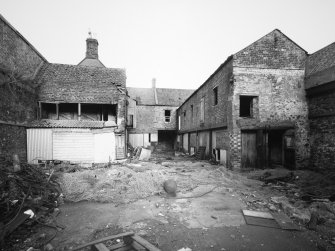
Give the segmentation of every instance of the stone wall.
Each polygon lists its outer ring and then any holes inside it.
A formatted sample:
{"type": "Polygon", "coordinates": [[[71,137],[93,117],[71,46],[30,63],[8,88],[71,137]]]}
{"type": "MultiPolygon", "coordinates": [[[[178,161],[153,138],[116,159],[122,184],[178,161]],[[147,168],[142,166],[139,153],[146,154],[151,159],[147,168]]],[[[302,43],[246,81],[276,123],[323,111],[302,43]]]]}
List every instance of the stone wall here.
{"type": "Polygon", "coordinates": [[[192,95],[178,110],[178,115],[180,118],[181,125],[180,132],[203,130],[214,128],[227,126],[227,118],[229,103],[228,95],[230,90],[230,80],[232,73],[232,62],[229,60],[221,66],[218,69],[202,86],[196,91],[192,95]],[[218,103],[214,105],[214,95],[213,88],[218,87],[218,103]],[[204,98],[204,120],[201,122],[201,99],[204,98]]]}
{"type": "Polygon", "coordinates": [[[136,128],[129,129],[129,133],[157,133],[158,130],[177,130],[177,124],[176,120],[177,116],[176,113],[177,107],[164,106],[136,105],[136,128]],[[170,122],[165,122],[165,118],[164,113],[165,110],[171,110],[170,122]]]}
{"type": "Polygon", "coordinates": [[[18,153],[21,161],[26,161],[26,130],[24,126],[26,123],[36,119],[37,103],[37,99],[35,87],[33,79],[37,71],[46,61],[21,34],[17,31],[0,15],[0,158],[10,158],[13,153],[18,153]],[[14,79],[11,75],[15,75],[14,79]]]}
{"type": "Polygon", "coordinates": [[[236,167],[240,165],[241,157],[240,153],[241,149],[240,139],[241,129],[257,129],[265,126],[269,129],[284,125],[292,126],[295,128],[296,152],[296,167],[301,168],[307,166],[309,154],[308,129],[308,112],[305,89],[304,88],[304,70],[263,69],[253,68],[246,68],[236,67],[234,70],[234,88],[232,116],[232,128],[230,128],[231,146],[234,149],[232,158],[233,166],[236,167]],[[252,118],[240,118],[240,95],[244,95],[257,96],[257,114],[252,118]]]}
{"type": "Polygon", "coordinates": [[[310,132],[311,154],[311,159],[310,163],[312,168],[317,169],[335,169],[335,157],[334,153],[335,149],[335,90],[333,90],[328,92],[319,94],[314,96],[309,96],[308,102],[309,100],[310,132]]]}

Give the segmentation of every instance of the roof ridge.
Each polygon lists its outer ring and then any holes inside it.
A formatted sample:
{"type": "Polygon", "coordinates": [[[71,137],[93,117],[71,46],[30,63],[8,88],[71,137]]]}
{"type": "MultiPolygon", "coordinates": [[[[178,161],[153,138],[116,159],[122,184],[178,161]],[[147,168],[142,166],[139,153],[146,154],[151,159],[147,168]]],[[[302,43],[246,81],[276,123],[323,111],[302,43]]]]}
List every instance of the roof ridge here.
{"type": "Polygon", "coordinates": [[[308,55],[311,56],[312,56],[317,53],[333,45],[334,43],[335,45],[335,42],[333,42],[329,44],[316,51],[311,54],[308,55]]]}

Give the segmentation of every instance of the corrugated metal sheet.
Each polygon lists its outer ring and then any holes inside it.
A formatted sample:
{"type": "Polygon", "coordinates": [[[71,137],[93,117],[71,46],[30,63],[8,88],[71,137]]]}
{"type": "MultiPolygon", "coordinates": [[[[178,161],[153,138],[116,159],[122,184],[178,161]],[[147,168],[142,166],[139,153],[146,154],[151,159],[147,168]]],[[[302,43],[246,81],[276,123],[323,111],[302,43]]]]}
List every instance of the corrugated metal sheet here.
{"type": "Polygon", "coordinates": [[[94,162],[97,163],[107,163],[107,162],[115,160],[115,154],[116,156],[115,149],[115,135],[112,131],[107,133],[100,133],[94,134],[94,162]]]}
{"type": "Polygon", "coordinates": [[[39,159],[42,160],[51,160],[53,159],[52,148],[52,129],[27,129],[27,153],[28,163],[32,163],[36,164],[39,159]]]}
{"type": "Polygon", "coordinates": [[[94,162],[94,136],[92,132],[88,129],[54,129],[53,134],[53,158],[57,160],[62,160],[76,162],[94,162]]]}

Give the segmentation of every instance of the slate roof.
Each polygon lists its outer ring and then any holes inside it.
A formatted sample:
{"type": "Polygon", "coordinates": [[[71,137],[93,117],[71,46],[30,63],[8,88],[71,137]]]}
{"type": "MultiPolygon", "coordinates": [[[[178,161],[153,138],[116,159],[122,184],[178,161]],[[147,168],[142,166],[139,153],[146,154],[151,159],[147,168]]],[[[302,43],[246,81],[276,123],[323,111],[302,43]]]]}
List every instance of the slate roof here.
{"type": "Polygon", "coordinates": [[[86,121],[80,120],[82,121],[76,120],[54,120],[44,119],[42,120],[34,121],[29,124],[28,125],[29,128],[94,128],[99,129],[97,128],[112,127],[116,127],[116,126],[115,122],[111,121],[86,121]]]}
{"type": "Polygon", "coordinates": [[[101,67],[105,68],[105,67],[102,62],[98,59],[88,58],[87,57],[83,59],[78,65],[79,66],[96,67],[101,67]]]}
{"type": "Polygon", "coordinates": [[[137,101],[137,104],[142,105],[155,105],[155,101],[154,92],[152,88],[141,88],[127,87],[128,95],[133,99],[137,101]]]}
{"type": "Polygon", "coordinates": [[[307,58],[306,67],[306,75],[307,77],[315,73],[320,72],[327,69],[332,67],[335,66],[335,42],[319,50],[312,54],[307,58]]]}
{"type": "Polygon", "coordinates": [[[152,88],[141,88],[127,87],[128,94],[132,99],[136,100],[138,105],[157,105],[176,106],[176,107],[182,104],[194,91],[195,90],[183,89],[178,89],[160,88],[156,88],[157,98],[158,103],[156,104],[155,100],[155,96],[154,89],[152,88]]]}
{"type": "Polygon", "coordinates": [[[39,97],[40,101],[53,101],[76,102],[91,102],[98,103],[111,102],[116,99],[120,92],[120,89],[125,88],[126,82],[126,76],[125,69],[94,67],[89,67],[73,65],[59,64],[46,64],[39,72],[37,75],[37,80],[40,86],[39,97]]]}
{"type": "Polygon", "coordinates": [[[157,94],[158,104],[161,105],[180,106],[194,91],[195,90],[183,89],[174,89],[160,88],[156,88],[157,94]]]}

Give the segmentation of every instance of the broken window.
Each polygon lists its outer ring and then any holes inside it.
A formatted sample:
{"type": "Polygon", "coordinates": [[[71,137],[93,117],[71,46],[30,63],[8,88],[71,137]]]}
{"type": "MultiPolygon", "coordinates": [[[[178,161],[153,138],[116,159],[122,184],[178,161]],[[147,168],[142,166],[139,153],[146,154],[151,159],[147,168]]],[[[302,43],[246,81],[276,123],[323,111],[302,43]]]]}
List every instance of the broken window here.
{"type": "Polygon", "coordinates": [[[81,104],[81,118],[82,120],[101,121],[114,121],[116,124],[116,119],[117,105],[105,104],[81,104]]]}
{"type": "Polygon", "coordinates": [[[257,98],[256,96],[242,96],[241,94],[240,99],[240,117],[247,117],[251,118],[255,116],[255,105],[257,98]]]}
{"type": "Polygon", "coordinates": [[[40,103],[40,118],[43,119],[57,119],[57,104],[55,103],[40,103]]]}
{"type": "Polygon", "coordinates": [[[216,88],[213,88],[213,90],[214,104],[212,105],[217,105],[218,103],[218,87],[214,87],[216,88]]]}
{"type": "Polygon", "coordinates": [[[171,120],[171,110],[164,110],[165,122],[170,122],[171,120]]]}
{"type": "Polygon", "coordinates": [[[203,123],[204,121],[204,114],[205,110],[204,103],[204,98],[205,97],[201,98],[200,105],[200,122],[203,123]]]}
{"type": "Polygon", "coordinates": [[[78,118],[78,104],[76,103],[60,103],[59,106],[59,119],[62,120],[77,120],[78,118]]]}

